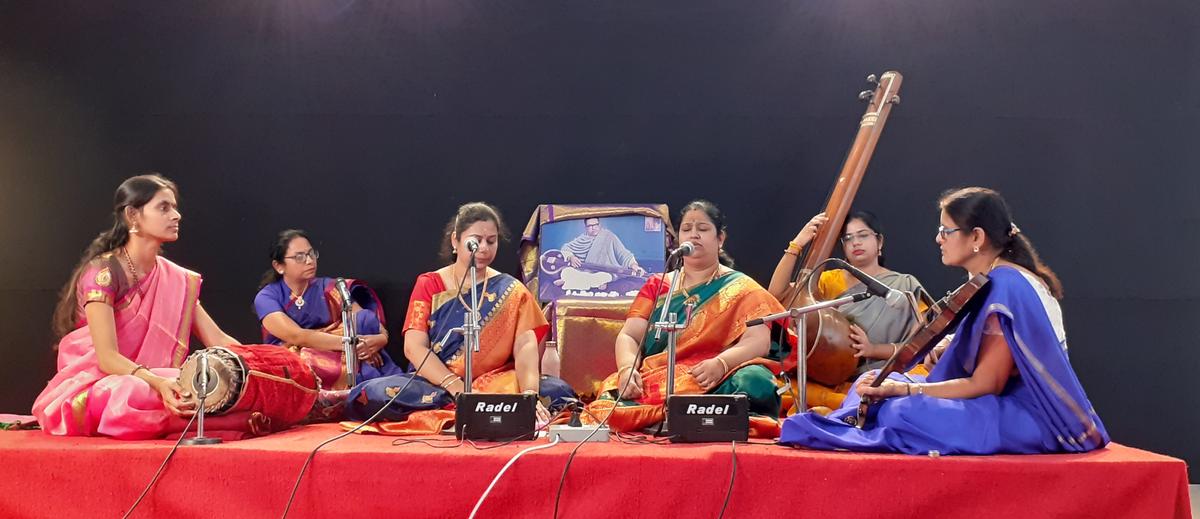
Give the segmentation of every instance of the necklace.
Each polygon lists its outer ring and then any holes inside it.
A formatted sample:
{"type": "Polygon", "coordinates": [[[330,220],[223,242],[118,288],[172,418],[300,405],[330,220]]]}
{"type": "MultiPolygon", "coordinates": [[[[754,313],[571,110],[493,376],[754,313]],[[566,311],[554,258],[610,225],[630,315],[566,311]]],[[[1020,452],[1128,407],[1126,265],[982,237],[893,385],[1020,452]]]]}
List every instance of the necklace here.
{"type": "Polygon", "coordinates": [[[463,297],[463,292],[461,289],[457,296],[464,308],[470,309],[477,313],[482,306],[486,293],[489,279],[487,276],[486,268],[484,273],[485,277],[479,295],[478,307],[472,308],[463,297]]]}
{"type": "Polygon", "coordinates": [[[140,296],[144,298],[145,295],[140,286],[140,279],[138,271],[131,259],[126,247],[122,246],[122,251],[126,261],[126,263],[131,272],[133,288],[137,291],[140,296]]]}
{"type": "Polygon", "coordinates": [[[308,287],[308,283],[306,282],[304,287],[299,294],[292,292],[293,304],[298,309],[302,309],[305,304],[305,300],[303,296],[306,291],[308,287]]]}
{"type": "MultiPolygon", "coordinates": [[[[719,275],[721,271],[721,266],[719,263],[717,267],[709,277],[707,281],[702,284],[697,283],[696,285],[690,287],[690,289],[702,288],[712,283],[719,275]]],[[[687,297],[690,297],[689,288],[680,287],[680,291],[687,297]]],[[[681,273],[682,274],[686,280],[686,273],[681,273]]]]}

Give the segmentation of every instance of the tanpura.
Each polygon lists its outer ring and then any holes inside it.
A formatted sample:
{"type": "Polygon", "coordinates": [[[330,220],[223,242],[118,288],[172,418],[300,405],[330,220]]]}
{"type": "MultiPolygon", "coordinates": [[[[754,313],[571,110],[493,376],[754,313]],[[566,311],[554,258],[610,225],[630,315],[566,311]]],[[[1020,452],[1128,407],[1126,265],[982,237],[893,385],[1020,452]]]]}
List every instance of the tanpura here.
{"type": "MultiPolygon", "coordinates": [[[[867,107],[861,119],[859,129],[834,185],[824,210],[828,220],[818,230],[794,268],[789,288],[778,298],[785,307],[792,308],[813,304],[816,300],[812,292],[813,277],[819,275],[819,268],[831,255],[889,114],[892,106],[899,102],[899,91],[903,78],[898,71],[886,71],[881,77],[869,76],[867,80],[876,85],[875,89],[861,92],[859,98],[867,101],[867,107]]],[[[847,380],[856,371],[858,363],[850,338],[850,324],[841,313],[832,308],[804,314],[806,332],[807,374],[809,379],[828,386],[835,386],[847,380]]],[[[786,372],[795,371],[798,361],[797,354],[794,349],[782,364],[786,372]]],[[[802,409],[806,403],[797,402],[796,407],[802,409]]]]}

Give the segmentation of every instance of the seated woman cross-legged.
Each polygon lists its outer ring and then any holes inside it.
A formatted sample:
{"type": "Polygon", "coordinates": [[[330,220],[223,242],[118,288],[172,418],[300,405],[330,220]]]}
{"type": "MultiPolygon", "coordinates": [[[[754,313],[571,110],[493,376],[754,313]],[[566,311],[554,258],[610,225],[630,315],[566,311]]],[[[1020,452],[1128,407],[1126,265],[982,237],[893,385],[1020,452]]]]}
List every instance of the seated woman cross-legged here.
{"type": "Polygon", "coordinates": [[[951,341],[927,377],[891,375],[874,388],[877,371],[861,376],[840,409],[826,416],[811,412],[792,416],[783,424],[781,443],[820,449],[882,452],[964,454],[1085,452],[1105,446],[1110,439],[1076,376],[1067,355],[1067,344],[1059,301],[1063,291],[1055,274],[1041,262],[1031,243],[1013,221],[1007,202],[996,192],[986,188],[966,188],[948,193],[940,200],[940,226],[935,238],[941,249],[943,264],[961,267],[969,274],[986,274],[989,279],[978,308],[964,315],[951,341]],[[861,428],[847,424],[856,421],[860,395],[883,400],[871,407],[861,428]]]}
{"type": "Polygon", "coordinates": [[[423,434],[441,432],[454,418],[454,411],[448,408],[465,388],[464,335],[450,331],[462,326],[470,304],[469,262],[468,240],[478,244],[476,255],[478,307],[482,325],[479,350],[473,354],[471,389],[475,393],[536,393],[549,401],[549,406],[538,403],[538,418],[543,422],[550,419],[549,410],[559,409],[576,395],[562,379],[539,374],[539,343],[550,328],[533,295],[514,277],[488,268],[496,256],[499,242],[506,233],[499,213],[488,204],[476,202],[463,205],[447,225],[444,235],[443,256],[452,263],[440,269],[417,276],[404,325],[404,352],[414,371],[369,380],[354,387],[347,398],[346,416],[355,420],[365,420],[382,409],[379,419],[385,421],[371,426],[376,431],[391,434],[423,434]]]}
{"type": "Polygon", "coordinates": [[[746,394],[752,415],[752,430],[758,435],[771,436],[777,430],[780,401],[771,371],[763,366],[771,349],[770,329],[766,326],[745,327],[745,321],[784,310],[775,298],[748,276],[730,268],[732,262],[722,249],[726,236],[724,217],[712,202],[697,200],[685,206],[681,213],[680,239],[694,244],[694,252],[683,258],[678,294],[666,301],[673,274],[651,276],[632,304],[615,345],[617,370],[603,382],[600,398],[588,406],[584,420],[593,423],[608,419],[608,425],[618,431],[634,431],[662,422],[667,376],[667,333],[656,334],[651,322],[657,321],[664,304],[683,321],[685,303],[695,303],[691,325],[678,333],[674,394],[746,394]]]}
{"type": "MultiPolygon", "coordinates": [[[[321,381],[323,389],[348,389],[343,352],[342,302],[332,278],[317,276],[319,254],[303,230],[282,231],[271,248],[271,268],[266,274],[254,301],[254,308],[262,326],[265,343],[285,345],[297,351],[321,381]]],[[[357,382],[403,372],[383,349],[388,342],[382,307],[374,291],[361,281],[347,280],[348,289],[351,293],[355,327],[359,340],[356,350],[358,362],[357,382]]]]}
{"type": "MultiPolygon", "coordinates": [[[[54,435],[103,435],[121,439],[147,439],[182,430],[196,410],[195,396],[177,381],[193,333],[209,347],[241,344],[220,329],[199,302],[201,275],[178,266],[160,255],[161,245],[178,240],[181,216],[177,206],[178,189],[174,183],[156,174],[129,177],[116,191],[112,227],[95,238],[65,287],[54,316],[55,331],[61,338],[58,347],[58,372],[34,402],[32,411],[44,432],[54,435]]],[[[235,420],[210,421],[215,430],[235,424],[235,420]]],[[[238,417],[243,428],[248,422],[238,417]]]]}
{"type": "MultiPolygon", "coordinates": [[[[884,363],[916,328],[917,320],[910,308],[893,308],[882,298],[871,298],[841,306],[837,309],[851,322],[850,334],[851,344],[860,360],[858,368],[850,379],[831,387],[811,380],[807,381],[807,406],[824,412],[840,406],[853,380],[864,372],[881,367],[884,363]]],[[[878,218],[869,211],[852,211],[846,218],[840,236],[844,255],[848,263],[891,288],[902,292],[913,293],[923,290],[914,276],[890,270],[884,264],[884,231],[878,218]]],[[[813,217],[801,230],[785,251],[774,272],[768,290],[777,297],[782,297],[791,287],[789,279],[802,248],[812,240],[817,231],[828,220],[822,212],[813,217]]],[[[821,271],[813,295],[819,300],[830,300],[866,291],[865,285],[843,268],[821,271]]],[[[792,408],[792,391],[784,394],[784,403],[787,409],[792,408]]],[[[922,366],[916,373],[928,374],[922,366]]],[[[794,341],[794,335],[789,335],[789,341],[794,341]]]]}

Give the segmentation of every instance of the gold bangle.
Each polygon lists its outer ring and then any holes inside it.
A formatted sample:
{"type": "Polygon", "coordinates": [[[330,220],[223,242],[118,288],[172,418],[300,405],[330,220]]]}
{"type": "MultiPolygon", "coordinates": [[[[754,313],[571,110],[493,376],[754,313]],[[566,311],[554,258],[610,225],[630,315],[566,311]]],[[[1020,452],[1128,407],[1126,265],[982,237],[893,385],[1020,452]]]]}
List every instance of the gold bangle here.
{"type": "Polygon", "coordinates": [[[799,255],[800,251],[801,251],[802,247],[798,245],[795,241],[789,241],[787,248],[784,251],[784,253],[794,255],[799,255]]]}
{"type": "Polygon", "coordinates": [[[139,364],[131,371],[130,375],[132,376],[136,376],[136,373],[140,370],[145,370],[149,373],[152,373],[145,365],[139,364]]]}
{"type": "Polygon", "coordinates": [[[443,377],[439,383],[439,386],[444,388],[448,379],[449,379],[457,376],[452,372],[443,377]]]}
{"type": "Polygon", "coordinates": [[[448,381],[440,385],[441,388],[448,390],[448,386],[453,384],[453,383],[457,381],[461,381],[461,378],[455,376],[455,378],[448,381]]]}
{"type": "Polygon", "coordinates": [[[721,363],[724,369],[724,373],[728,373],[730,369],[728,363],[722,358],[716,355],[715,359],[721,363]]]}

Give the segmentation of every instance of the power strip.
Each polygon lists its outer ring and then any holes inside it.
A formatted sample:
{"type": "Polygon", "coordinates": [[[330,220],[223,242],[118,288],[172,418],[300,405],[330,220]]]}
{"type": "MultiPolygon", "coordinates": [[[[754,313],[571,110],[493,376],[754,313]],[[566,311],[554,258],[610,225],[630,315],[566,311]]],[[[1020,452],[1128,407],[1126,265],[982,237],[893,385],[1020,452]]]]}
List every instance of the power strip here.
{"type": "Polygon", "coordinates": [[[553,442],[556,436],[560,442],[567,443],[576,443],[585,441],[585,439],[590,442],[609,442],[610,430],[608,426],[602,426],[597,430],[596,426],[580,426],[558,425],[551,425],[549,431],[548,440],[553,442]]]}

